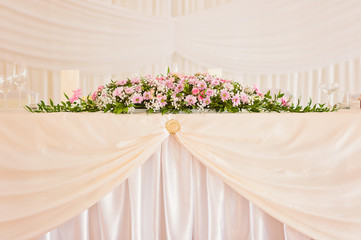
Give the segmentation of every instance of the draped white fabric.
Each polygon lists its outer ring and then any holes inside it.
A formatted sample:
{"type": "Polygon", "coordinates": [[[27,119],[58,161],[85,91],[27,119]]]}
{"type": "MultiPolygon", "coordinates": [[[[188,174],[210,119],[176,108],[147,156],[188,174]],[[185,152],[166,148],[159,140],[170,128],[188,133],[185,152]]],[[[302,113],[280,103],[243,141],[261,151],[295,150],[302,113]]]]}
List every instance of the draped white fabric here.
{"type": "Polygon", "coordinates": [[[242,82],[258,82],[262,88],[279,88],[297,92],[301,91],[306,102],[309,97],[322,101],[317,85],[322,81],[335,81],[340,83],[342,92],[361,93],[360,75],[361,5],[358,0],[306,1],[276,0],[271,2],[263,0],[252,1],[246,0],[222,1],[209,0],[172,2],[171,0],[147,1],[92,0],[78,1],[61,0],[57,1],[45,0],[38,1],[28,0],[2,0],[0,4],[0,14],[4,19],[0,24],[0,53],[4,64],[0,68],[0,72],[6,71],[8,62],[27,62],[31,69],[31,81],[27,83],[27,88],[40,92],[42,98],[59,100],[59,69],[81,69],[81,86],[86,94],[92,92],[98,84],[108,81],[111,77],[123,77],[138,74],[153,74],[164,73],[167,67],[177,63],[179,71],[192,73],[213,68],[221,68],[224,76],[242,82]]]}
{"type": "Polygon", "coordinates": [[[1,1],[1,15],[9,21],[3,21],[1,27],[2,31],[1,52],[16,61],[22,58],[32,66],[48,69],[77,68],[84,72],[118,73],[140,66],[150,65],[158,60],[171,55],[175,52],[204,66],[216,66],[230,72],[243,73],[266,73],[297,72],[336,63],[361,56],[361,27],[360,20],[361,4],[356,0],[345,1],[339,0],[314,2],[310,1],[297,2],[286,0],[268,1],[262,0],[249,2],[245,0],[234,1],[206,11],[173,19],[137,14],[122,8],[95,1],[48,1],[17,0],[15,1],[1,1]]]}
{"type": "Polygon", "coordinates": [[[207,169],[182,146],[177,142],[174,136],[170,136],[154,154],[141,166],[131,174],[127,180],[89,209],[43,236],[38,240],[76,240],[99,239],[109,240],[122,239],[215,239],[239,240],[276,239],[305,240],[309,238],[289,228],[267,214],[238,194],[207,169]]]}
{"type": "Polygon", "coordinates": [[[1,138],[0,197],[0,232],[1,239],[26,239],[34,235],[38,235],[67,220],[72,215],[76,215],[82,210],[86,209],[127,178],[130,172],[138,167],[151,156],[168,134],[161,126],[161,122],[155,118],[151,121],[145,118],[137,120],[137,125],[125,118],[121,119],[104,114],[96,115],[81,114],[67,115],[34,115],[28,118],[21,114],[8,115],[0,114],[1,128],[0,134],[1,138]],[[96,122],[103,122],[103,124],[92,124],[96,122]],[[75,116],[76,122],[71,121],[75,116]],[[107,119],[104,123],[102,117],[107,119]]]}
{"type": "Polygon", "coordinates": [[[223,68],[226,72],[245,73],[286,73],[303,71],[342,62],[352,58],[359,57],[361,53],[361,24],[358,20],[361,12],[361,5],[358,0],[350,1],[335,0],[331,1],[301,1],[279,0],[273,1],[261,0],[255,1],[239,0],[200,13],[184,16],[177,19],[176,48],[177,53],[202,65],[223,68]]]}
{"type": "MultiPolygon", "coordinates": [[[[0,212],[0,236],[4,239],[25,239],[46,232],[91,206],[112,189],[121,183],[153,154],[169,136],[164,127],[167,119],[177,119],[182,127],[175,137],[188,151],[208,169],[237,192],[283,223],[315,239],[358,239],[361,234],[361,185],[360,170],[361,116],[358,110],[338,113],[288,114],[241,114],[145,115],[141,114],[116,116],[111,114],[93,113],[73,114],[69,113],[47,114],[15,113],[0,113],[0,212]]],[[[168,204],[187,204],[188,198],[164,183],[163,189],[171,199],[164,198],[164,207],[170,210],[164,215],[177,216],[179,212],[168,204]],[[173,196],[181,196],[174,201],[173,196]]],[[[168,171],[167,176],[162,173],[166,180],[179,181],[177,173],[173,175],[171,163],[166,162],[162,168],[168,171]]],[[[177,218],[167,219],[166,234],[174,234],[177,218]]],[[[181,173],[191,163],[182,161],[178,166],[181,173]]],[[[184,181],[181,191],[191,187],[191,182],[184,181]]],[[[192,217],[185,209],[180,215],[184,219],[192,217]]],[[[175,158],[173,151],[161,153],[166,157],[175,158]]],[[[182,232],[189,232],[190,225],[182,225],[182,232]]],[[[133,201],[139,204],[139,198],[133,201]]],[[[186,153],[184,159],[190,155],[186,153]]]]}
{"type": "Polygon", "coordinates": [[[8,60],[17,62],[21,60],[33,67],[51,70],[70,69],[78,69],[84,73],[88,72],[106,74],[135,70],[134,67],[143,66],[169,56],[174,51],[173,47],[174,25],[172,19],[166,19],[134,13],[122,8],[106,5],[92,0],[82,1],[48,1],[17,0],[13,1],[1,1],[0,14],[8,21],[2,21],[1,26],[2,35],[1,40],[1,54],[7,56],[8,60]]]}

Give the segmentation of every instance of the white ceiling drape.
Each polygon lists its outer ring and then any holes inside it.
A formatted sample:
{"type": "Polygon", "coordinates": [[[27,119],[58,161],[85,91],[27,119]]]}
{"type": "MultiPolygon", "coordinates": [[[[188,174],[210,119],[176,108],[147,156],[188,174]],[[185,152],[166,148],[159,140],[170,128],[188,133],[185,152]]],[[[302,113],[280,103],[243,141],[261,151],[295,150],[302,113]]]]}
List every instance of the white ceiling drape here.
{"type": "Polygon", "coordinates": [[[176,62],[178,71],[192,73],[214,68],[221,69],[224,77],[247,83],[256,82],[263,88],[279,88],[291,91],[301,91],[306,100],[311,97],[318,101],[321,97],[318,85],[320,81],[335,81],[340,83],[340,89],[354,93],[361,92],[360,76],[361,38],[361,3],[357,0],[336,0],[302,1],[280,0],[271,1],[261,0],[205,0],[193,1],[187,0],[174,2],[170,0],[139,1],[121,0],[85,0],[81,1],[59,0],[1,0],[0,5],[0,14],[3,18],[0,22],[0,52],[1,60],[0,72],[9,71],[8,62],[27,62],[31,70],[32,78],[27,84],[29,88],[42,92],[41,97],[59,99],[59,69],[79,69],[81,74],[81,85],[85,93],[89,93],[102,83],[110,78],[105,76],[125,76],[148,73],[153,74],[164,73],[167,66],[173,66],[176,62]]]}
{"type": "Polygon", "coordinates": [[[6,55],[8,60],[17,62],[21,60],[27,62],[31,67],[52,70],[72,68],[78,69],[84,73],[101,74],[117,73],[132,70],[137,67],[146,65],[170,55],[173,51],[174,24],[172,19],[167,19],[135,13],[122,8],[108,5],[94,1],[72,1],[68,0],[56,1],[17,0],[13,1],[2,1],[0,10],[3,17],[6,21],[1,21],[0,26],[2,34],[1,41],[1,54],[6,55]]]}
{"type": "Polygon", "coordinates": [[[207,66],[219,67],[229,72],[242,73],[286,73],[303,71],[341,62],[360,56],[361,52],[361,6],[360,1],[344,1],[340,0],[324,1],[318,1],[308,0],[304,1],[278,0],[271,1],[263,0],[254,1],[240,0],[199,13],[181,17],[177,19],[176,48],[177,53],[202,65],[207,66]]]}
{"type": "Polygon", "coordinates": [[[208,10],[174,18],[159,17],[133,12],[121,7],[90,0],[83,1],[15,0],[16,1],[1,1],[1,14],[6,21],[1,21],[1,53],[12,61],[24,60],[34,67],[55,70],[67,68],[76,68],[85,73],[100,74],[119,73],[150,65],[176,53],[203,66],[216,67],[235,73],[286,73],[303,71],[344,61],[361,55],[361,4],[356,0],[344,1],[340,0],[326,1],[302,1],[278,0],[270,2],[264,0],[252,1],[244,0],[234,1],[208,10]]]}

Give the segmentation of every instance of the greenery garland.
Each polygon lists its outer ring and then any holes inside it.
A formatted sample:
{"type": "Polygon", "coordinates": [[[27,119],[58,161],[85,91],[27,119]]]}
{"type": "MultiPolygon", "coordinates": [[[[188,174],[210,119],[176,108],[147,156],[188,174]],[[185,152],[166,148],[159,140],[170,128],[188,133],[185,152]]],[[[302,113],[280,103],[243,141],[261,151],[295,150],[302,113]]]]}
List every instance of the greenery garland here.
{"type": "Polygon", "coordinates": [[[238,82],[226,80],[206,73],[204,74],[199,73],[189,76],[178,73],[168,73],[167,75],[154,77],[150,75],[117,81],[112,81],[107,85],[98,87],[92,96],[82,97],[80,89],[73,91],[74,95],[69,98],[65,93],[67,101],[56,104],[49,98],[50,105],[42,101],[34,108],[25,105],[26,109],[32,112],[95,112],[99,111],[117,113],[115,114],[128,113],[132,113],[137,109],[145,109],[147,113],[191,113],[195,111],[205,112],[209,111],[234,113],[243,111],[252,112],[323,112],[336,111],[338,106],[328,107],[323,104],[312,104],[312,100],[305,106],[301,106],[299,99],[297,104],[291,103],[292,98],[288,98],[281,92],[271,95],[270,91],[264,94],[260,92],[257,86],[243,86],[238,82]]]}

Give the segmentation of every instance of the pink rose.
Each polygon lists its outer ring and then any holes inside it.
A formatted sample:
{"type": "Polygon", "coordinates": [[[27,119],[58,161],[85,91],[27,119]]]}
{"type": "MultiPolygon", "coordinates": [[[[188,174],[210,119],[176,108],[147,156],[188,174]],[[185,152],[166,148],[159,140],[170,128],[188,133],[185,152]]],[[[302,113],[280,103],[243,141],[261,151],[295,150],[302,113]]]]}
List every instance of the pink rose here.
{"type": "Polygon", "coordinates": [[[193,88],[192,90],[192,94],[195,95],[196,95],[201,91],[197,88],[193,88]]]}

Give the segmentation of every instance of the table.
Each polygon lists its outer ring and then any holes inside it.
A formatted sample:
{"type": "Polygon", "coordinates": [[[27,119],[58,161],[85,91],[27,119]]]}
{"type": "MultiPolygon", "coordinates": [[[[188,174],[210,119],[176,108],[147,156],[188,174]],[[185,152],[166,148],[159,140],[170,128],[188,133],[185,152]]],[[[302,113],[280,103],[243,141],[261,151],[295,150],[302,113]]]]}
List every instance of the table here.
{"type": "MultiPolygon", "coordinates": [[[[94,219],[90,228],[94,235],[105,234],[111,240],[120,232],[110,231],[108,216],[128,216],[118,218],[112,226],[122,226],[133,239],[142,239],[147,233],[150,239],[165,238],[172,239],[215,239],[219,238],[238,239],[248,235],[266,236],[270,239],[280,235],[297,235],[300,239],[306,236],[318,239],[357,239],[361,234],[361,178],[359,174],[361,167],[361,111],[341,111],[336,113],[291,114],[287,113],[233,114],[211,114],[147,115],[143,114],[117,115],[98,113],[71,113],[33,114],[24,112],[0,113],[0,148],[1,152],[0,179],[0,236],[4,239],[21,239],[39,236],[82,212],[84,213],[71,221],[80,223],[84,219],[94,219]],[[164,128],[169,119],[177,119],[182,129],[173,136],[164,128]],[[248,218],[259,216],[254,222],[248,218]],[[270,227],[258,228],[264,223],[270,227]]],[[[69,230],[69,224],[55,230],[54,239],[65,228],[69,230]]]]}

